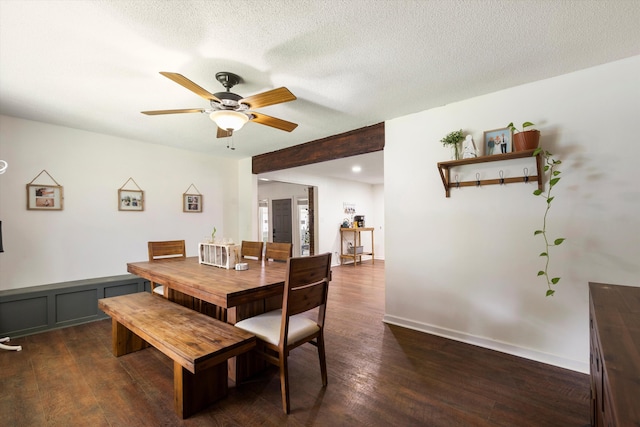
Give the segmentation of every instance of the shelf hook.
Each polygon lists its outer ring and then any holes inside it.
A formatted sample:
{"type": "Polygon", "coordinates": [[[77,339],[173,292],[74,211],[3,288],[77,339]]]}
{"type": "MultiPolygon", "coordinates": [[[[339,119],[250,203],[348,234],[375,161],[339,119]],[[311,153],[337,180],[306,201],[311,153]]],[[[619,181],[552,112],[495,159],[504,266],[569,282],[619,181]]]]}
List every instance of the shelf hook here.
{"type": "Polygon", "coordinates": [[[529,182],[528,170],[529,169],[525,167],[523,170],[524,174],[524,182],[527,183],[529,182]]]}
{"type": "Polygon", "coordinates": [[[479,188],[480,184],[480,173],[476,173],[476,184],[479,188]]]}
{"type": "Polygon", "coordinates": [[[501,169],[499,172],[500,180],[500,184],[503,185],[504,183],[504,173],[501,169]]]}
{"type": "Polygon", "coordinates": [[[456,183],[456,187],[459,188],[460,186],[460,184],[458,174],[456,174],[455,177],[456,183]]]}

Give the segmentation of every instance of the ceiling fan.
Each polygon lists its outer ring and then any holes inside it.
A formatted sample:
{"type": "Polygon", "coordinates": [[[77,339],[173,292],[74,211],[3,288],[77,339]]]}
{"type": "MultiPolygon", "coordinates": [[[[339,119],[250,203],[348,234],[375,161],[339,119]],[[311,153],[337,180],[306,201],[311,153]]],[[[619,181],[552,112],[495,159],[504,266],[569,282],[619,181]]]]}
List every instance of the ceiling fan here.
{"type": "Polygon", "coordinates": [[[165,72],[159,73],[190,90],[210,102],[211,108],[207,109],[183,109],[144,111],[142,113],[148,115],[176,114],[181,113],[207,113],[218,127],[217,132],[218,138],[231,136],[236,131],[249,121],[272,127],[289,132],[295,129],[298,125],[294,123],[253,111],[253,109],[291,101],[298,99],[286,88],[282,87],[267,91],[244,98],[230,91],[232,87],[242,82],[241,76],[228,72],[218,72],[214,77],[225,87],[226,91],[212,94],[179,73],[165,72]]]}

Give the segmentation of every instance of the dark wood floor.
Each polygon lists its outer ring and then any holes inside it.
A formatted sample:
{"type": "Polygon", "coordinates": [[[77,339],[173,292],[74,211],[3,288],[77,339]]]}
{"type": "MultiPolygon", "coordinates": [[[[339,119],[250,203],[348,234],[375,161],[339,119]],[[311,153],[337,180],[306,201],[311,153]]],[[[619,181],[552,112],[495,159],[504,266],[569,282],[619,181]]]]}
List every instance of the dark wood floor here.
{"type": "Polygon", "coordinates": [[[0,425],[19,426],[330,426],[583,426],[589,425],[589,379],[586,375],[422,333],[384,324],[381,320],[384,309],[384,262],[378,261],[374,265],[369,262],[357,267],[347,266],[334,268],[327,315],[326,338],[329,384],[326,390],[322,388],[315,347],[303,346],[290,355],[292,411],[288,417],[282,413],[277,371],[271,370],[253,382],[232,388],[228,397],[183,422],[174,414],[172,400],[172,363],[164,355],[152,348],[118,358],[113,357],[110,350],[110,321],[106,320],[11,340],[11,344],[24,346],[22,352],[0,351],[0,425]]]}

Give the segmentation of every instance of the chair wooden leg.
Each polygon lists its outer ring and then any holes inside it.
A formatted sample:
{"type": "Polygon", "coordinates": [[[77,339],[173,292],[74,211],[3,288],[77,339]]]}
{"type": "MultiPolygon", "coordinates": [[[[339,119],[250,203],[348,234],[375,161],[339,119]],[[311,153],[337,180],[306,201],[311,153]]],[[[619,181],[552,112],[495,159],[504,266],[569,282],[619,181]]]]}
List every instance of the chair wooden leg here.
{"type": "Polygon", "coordinates": [[[325,349],[323,335],[321,332],[317,339],[317,348],[319,357],[320,367],[321,372],[322,384],[326,387],[328,382],[327,377],[326,357],[325,353],[325,349]]]}
{"type": "Polygon", "coordinates": [[[280,354],[280,371],[281,387],[282,403],[285,414],[290,414],[290,401],[289,388],[288,365],[287,356],[280,354]]]}

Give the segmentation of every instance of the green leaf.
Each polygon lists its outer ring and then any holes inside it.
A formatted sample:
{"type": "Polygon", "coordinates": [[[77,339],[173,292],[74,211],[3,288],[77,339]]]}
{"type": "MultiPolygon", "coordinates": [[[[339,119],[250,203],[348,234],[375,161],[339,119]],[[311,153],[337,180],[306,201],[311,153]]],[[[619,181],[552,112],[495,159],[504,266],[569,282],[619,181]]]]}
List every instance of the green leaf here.
{"type": "Polygon", "coordinates": [[[564,238],[559,238],[554,240],[554,245],[556,245],[556,246],[561,244],[566,239],[564,238]]]}
{"type": "Polygon", "coordinates": [[[545,274],[545,272],[541,270],[541,271],[538,272],[537,276],[541,276],[545,274]]]}
{"type": "Polygon", "coordinates": [[[560,278],[558,277],[554,278],[552,278],[551,281],[552,284],[557,284],[560,280],[560,278]]]}
{"type": "Polygon", "coordinates": [[[549,170],[550,166],[549,165],[545,165],[544,168],[544,170],[545,172],[549,170]]]}
{"type": "Polygon", "coordinates": [[[553,176],[557,176],[557,175],[561,174],[561,171],[556,170],[553,172],[553,176]]]}
{"type": "Polygon", "coordinates": [[[545,233],[541,230],[535,230],[534,232],[534,236],[540,234],[545,233]]]}
{"type": "Polygon", "coordinates": [[[541,149],[543,148],[539,147],[535,149],[532,155],[533,156],[535,157],[536,156],[543,150],[541,149]]]}
{"type": "Polygon", "coordinates": [[[548,198],[547,199],[547,203],[550,204],[551,202],[554,198],[555,197],[550,197],[548,198]]]}
{"type": "Polygon", "coordinates": [[[523,129],[530,126],[534,126],[534,124],[528,121],[527,121],[525,122],[524,122],[522,126],[523,128],[523,129]]]}
{"type": "Polygon", "coordinates": [[[554,178],[550,180],[550,186],[554,186],[561,178],[557,177],[558,178],[554,178]]]}
{"type": "Polygon", "coordinates": [[[550,289],[546,291],[546,295],[547,297],[549,296],[553,296],[555,292],[555,291],[550,289]]]}
{"type": "Polygon", "coordinates": [[[532,193],[537,196],[538,196],[542,194],[542,190],[538,189],[537,189],[532,193]]]}
{"type": "Polygon", "coordinates": [[[544,257],[542,256],[548,257],[548,254],[545,252],[543,252],[538,256],[542,257],[544,257]]]}

